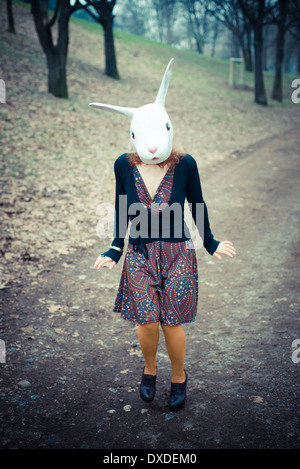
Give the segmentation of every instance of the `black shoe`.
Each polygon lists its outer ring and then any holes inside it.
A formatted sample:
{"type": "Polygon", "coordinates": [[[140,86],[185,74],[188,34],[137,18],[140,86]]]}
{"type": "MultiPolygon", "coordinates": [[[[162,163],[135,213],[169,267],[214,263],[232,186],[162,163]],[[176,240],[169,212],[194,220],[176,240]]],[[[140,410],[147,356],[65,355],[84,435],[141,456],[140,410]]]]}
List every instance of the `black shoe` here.
{"type": "Polygon", "coordinates": [[[188,379],[186,371],[185,372],[186,380],[182,383],[171,383],[171,389],[169,401],[169,406],[170,410],[177,410],[183,408],[185,404],[186,396],[187,381],[188,379]]]}
{"type": "Polygon", "coordinates": [[[156,376],[150,375],[143,372],[140,387],[140,396],[143,400],[147,402],[151,402],[154,398],[155,394],[156,376]]]}

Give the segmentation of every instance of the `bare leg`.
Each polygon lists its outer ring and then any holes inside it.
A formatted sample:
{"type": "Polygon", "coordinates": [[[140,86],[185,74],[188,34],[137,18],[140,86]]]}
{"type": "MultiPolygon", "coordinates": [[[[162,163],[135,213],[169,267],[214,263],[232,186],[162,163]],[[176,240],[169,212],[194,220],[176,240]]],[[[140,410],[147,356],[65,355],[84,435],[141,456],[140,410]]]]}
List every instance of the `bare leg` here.
{"type": "Polygon", "coordinates": [[[167,350],[171,361],[172,367],[172,377],[171,382],[176,383],[183,383],[186,379],[184,368],[184,363],[186,347],[186,337],[185,332],[181,325],[175,326],[168,326],[162,324],[162,328],[164,333],[167,350]]]}
{"type": "Polygon", "coordinates": [[[156,369],[157,365],[156,360],[156,356],[159,339],[159,322],[152,323],[144,324],[138,326],[137,333],[145,363],[145,368],[144,373],[156,376],[156,369]]]}

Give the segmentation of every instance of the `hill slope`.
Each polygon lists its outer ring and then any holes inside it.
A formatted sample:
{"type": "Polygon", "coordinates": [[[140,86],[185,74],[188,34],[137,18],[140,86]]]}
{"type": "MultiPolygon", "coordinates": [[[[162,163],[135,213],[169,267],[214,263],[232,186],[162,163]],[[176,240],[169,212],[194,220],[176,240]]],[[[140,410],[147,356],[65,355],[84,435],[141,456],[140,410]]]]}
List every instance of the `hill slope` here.
{"type": "MultiPolygon", "coordinates": [[[[0,24],[1,56],[1,76],[6,82],[7,103],[0,106],[2,128],[1,169],[3,225],[1,247],[4,258],[2,277],[4,284],[16,280],[25,268],[31,272],[43,267],[44,260],[72,251],[77,246],[87,246],[97,242],[107,245],[111,240],[98,240],[95,231],[98,220],[96,209],[101,202],[112,202],[114,198],[113,162],[118,155],[131,149],[129,138],[129,120],[122,116],[95,110],[88,107],[89,102],[98,101],[127,106],[138,106],[154,101],[165,68],[170,58],[176,58],[166,103],[166,107],[175,128],[175,148],[192,154],[197,160],[202,175],[208,168],[218,169],[218,163],[233,153],[238,154],[257,141],[285,130],[296,122],[299,109],[289,101],[291,77],[285,77],[285,101],[282,105],[272,102],[267,108],[254,105],[252,91],[232,90],[228,85],[228,63],[187,51],[182,51],[135,36],[116,31],[116,49],[121,81],[110,79],[103,74],[104,60],[103,35],[101,26],[73,18],[70,25],[70,41],[67,71],[68,75],[69,100],[60,100],[47,93],[47,73],[45,57],[38,41],[28,5],[20,3],[14,4],[17,35],[7,33],[5,2],[1,1],[0,24]],[[37,259],[36,263],[24,263],[24,259],[37,259]]],[[[246,74],[245,81],[249,88],[253,86],[253,74],[246,74]]],[[[268,89],[272,82],[272,75],[266,75],[268,89]]]]}

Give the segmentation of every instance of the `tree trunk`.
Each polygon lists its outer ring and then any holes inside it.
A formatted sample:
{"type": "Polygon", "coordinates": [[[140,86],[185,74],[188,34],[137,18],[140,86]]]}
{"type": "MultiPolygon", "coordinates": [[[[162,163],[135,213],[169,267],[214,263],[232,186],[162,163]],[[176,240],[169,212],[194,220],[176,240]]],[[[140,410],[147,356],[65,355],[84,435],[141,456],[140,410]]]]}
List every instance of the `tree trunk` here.
{"type": "Polygon", "coordinates": [[[41,10],[42,16],[44,20],[48,20],[48,0],[41,0],[41,10]]]}
{"type": "Polygon", "coordinates": [[[249,21],[247,21],[246,28],[246,36],[245,47],[245,51],[244,55],[246,64],[246,70],[251,72],[253,71],[252,52],[252,30],[251,25],[249,21]]]}
{"type": "Polygon", "coordinates": [[[264,85],[263,70],[263,44],[262,25],[260,21],[256,21],[254,28],[254,37],[255,59],[255,102],[262,105],[267,105],[267,99],[264,85]]]}
{"type": "Polygon", "coordinates": [[[263,50],[263,70],[266,71],[268,70],[268,35],[269,29],[267,24],[264,29],[263,36],[263,46],[262,44],[263,50]]]}
{"type": "Polygon", "coordinates": [[[68,98],[67,80],[66,73],[66,67],[68,47],[69,37],[69,20],[71,12],[69,0],[61,0],[60,5],[60,9],[58,23],[58,38],[56,47],[53,43],[51,28],[55,22],[58,9],[56,10],[52,21],[44,24],[42,14],[38,0],[32,0],[32,7],[31,11],[33,16],[38,36],[47,59],[48,71],[48,91],[58,98],[68,98]]]}
{"type": "Polygon", "coordinates": [[[61,98],[68,98],[68,94],[66,74],[66,58],[56,46],[53,50],[49,51],[47,55],[48,73],[48,91],[55,96],[61,98]]]}
{"type": "Polygon", "coordinates": [[[6,1],[7,9],[8,27],[8,32],[14,33],[14,34],[16,33],[15,29],[13,12],[12,5],[12,0],[8,0],[6,1]]]}
{"type": "Polygon", "coordinates": [[[232,32],[231,43],[231,53],[233,57],[239,57],[239,42],[240,42],[238,37],[235,32],[232,32]]]}
{"type": "Polygon", "coordinates": [[[192,10],[189,10],[190,22],[195,40],[196,42],[196,48],[198,53],[202,54],[203,52],[203,38],[201,34],[200,26],[200,22],[195,11],[194,6],[194,4],[192,10]]]}
{"type": "Polygon", "coordinates": [[[250,2],[242,0],[238,0],[239,5],[244,15],[250,23],[254,31],[254,35],[255,69],[254,73],[255,75],[255,86],[254,99],[256,103],[263,105],[267,105],[267,99],[264,85],[263,68],[263,21],[266,14],[265,7],[265,0],[257,0],[254,6],[254,2],[250,2]]]}
{"type": "Polygon", "coordinates": [[[197,52],[201,54],[203,53],[203,48],[201,39],[197,33],[195,33],[194,36],[196,43],[197,52]]]}
{"type": "Polygon", "coordinates": [[[213,32],[212,45],[211,52],[211,56],[214,57],[215,53],[216,44],[219,32],[219,21],[217,21],[215,20],[213,32]]]}
{"type": "Polygon", "coordinates": [[[274,81],[272,95],[272,99],[282,102],[283,97],[282,84],[282,66],[284,51],[285,24],[286,14],[286,5],[285,0],[279,0],[279,18],[277,35],[276,52],[276,64],[274,81]]]}
{"type": "Polygon", "coordinates": [[[162,9],[162,2],[158,0],[159,1],[152,1],[155,11],[156,15],[156,19],[158,31],[158,34],[159,42],[163,42],[164,36],[164,17],[162,9]]]}
{"type": "Polygon", "coordinates": [[[116,79],[120,78],[118,71],[115,51],[113,31],[113,14],[109,18],[105,18],[105,21],[101,22],[104,30],[105,52],[105,74],[116,79]]]}
{"type": "Polygon", "coordinates": [[[246,45],[244,41],[243,42],[242,47],[243,55],[245,63],[245,68],[246,70],[251,72],[253,71],[251,53],[251,49],[250,51],[247,45],[246,45]]]}
{"type": "Polygon", "coordinates": [[[68,98],[67,78],[66,73],[67,59],[69,40],[69,21],[70,17],[69,2],[68,0],[62,3],[61,8],[61,13],[59,17],[58,24],[58,39],[57,44],[54,48],[52,58],[54,59],[52,63],[53,67],[51,70],[49,68],[49,80],[51,78],[51,92],[56,96],[62,98],[68,98]]]}
{"type": "Polygon", "coordinates": [[[239,41],[240,47],[241,47],[245,65],[245,70],[252,72],[253,71],[252,67],[251,46],[251,27],[250,27],[248,22],[244,19],[244,30],[243,32],[239,34],[239,41]]]}

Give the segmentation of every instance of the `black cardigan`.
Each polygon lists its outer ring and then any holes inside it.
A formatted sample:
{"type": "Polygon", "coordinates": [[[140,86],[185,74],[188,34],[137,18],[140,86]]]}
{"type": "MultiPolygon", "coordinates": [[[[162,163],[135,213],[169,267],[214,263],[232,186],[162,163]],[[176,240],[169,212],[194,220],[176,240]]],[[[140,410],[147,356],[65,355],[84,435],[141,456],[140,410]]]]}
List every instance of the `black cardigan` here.
{"type": "MultiPolygon", "coordinates": [[[[132,222],[128,240],[133,246],[134,250],[143,253],[148,260],[147,243],[157,240],[172,242],[179,242],[191,239],[189,231],[184,219],[184,204],[186,198],[204,247],[211,256],[217,248],[220,242],[215,240],[210,228],[207,208],[203,198],[199,174],[196,160],[188,154],[182,156],[179,163],[175,166],[172,189],[168,205],[156,216],[150,208],[143,205],[139,200],[135,184],[133,169],[129,162],[129,154],[124,154],[115,159],[114,168],[116,182],[115,191],[115,214],[113,240],[111,245],[123,249],[129,220],[132,222]],[[148,222],[146,226],[142,227],[133,220],[138,216],[142,216],[142,210],[147,211],[146,217],[148,222]],[[155,216],[157,217],[155,225],[159,229],[157,237],[151,237],[151,228],[154,224],[155,216]],[[176,215],[176,210],[172,210],[172,204],[179,209],[180,216],[176,215]],[[166,219],[168,230],[166,237],[165,224],[166,219]],[[139,226],[139,233],[143,233],[137,236],[139,226]]],[[[111,257],[117,263],[122,256],[122,252],[111,248],[101,255],[111,257]]]]}

